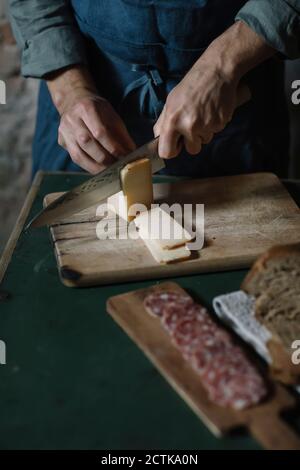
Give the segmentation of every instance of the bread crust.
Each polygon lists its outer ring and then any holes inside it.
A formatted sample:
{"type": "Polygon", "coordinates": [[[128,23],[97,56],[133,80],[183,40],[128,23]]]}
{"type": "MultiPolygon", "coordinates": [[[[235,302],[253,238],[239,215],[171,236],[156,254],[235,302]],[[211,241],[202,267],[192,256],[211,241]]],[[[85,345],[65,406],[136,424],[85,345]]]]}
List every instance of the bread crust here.
{"type": "MultiPolygon", "coordinates": [[[[300,383],[300,365],[296,365],[292,363],[292,351],[287,349],[278,335],[273,332],[273,335],[267,345],[272,360],[271,371],[274,378],[286,384],[293,385],[300,383]]],[[[267,265],[270,260],[277,260],[288,255],[295,255],[300,256],[300,243],[292,244],[274,246],[258,258],[245,278],[241,287],[247,293],[256,296],[256,300],[260,298],[256,293],[252,283],[257,277],[262,275],[267,268],[267,265]]],[[[257,320],[261,322],[261,318],[255,311],[257,320]]]]}
{"type": "Polygon", "coordinates": [[[248,274],[246,276],[241,286],[242,290],[248,293],[252,293],[249,285],[254,277],[259,273],[262,273],[266,267],[267,262],[271,259],[274,259],[286,256],[288,254],[296,254],[300,256],[300,242],[295,244],[279,245],[274,246],[256,260],[248,274]]]}

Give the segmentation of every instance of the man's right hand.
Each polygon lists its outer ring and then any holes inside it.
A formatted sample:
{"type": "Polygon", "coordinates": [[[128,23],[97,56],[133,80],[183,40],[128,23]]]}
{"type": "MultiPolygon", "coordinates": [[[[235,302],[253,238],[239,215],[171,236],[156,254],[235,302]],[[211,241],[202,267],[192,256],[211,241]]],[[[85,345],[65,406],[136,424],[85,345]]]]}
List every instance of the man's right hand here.
{"type": "Polygon", "coordinates": [[[54,102],[61,116],[58,134],[58,143],[68,151],[73,161],[85,170],[93,174],[98,173],[111,164],[118,158],[135,149],[135,145],[128,132],[125,125],[108,101],[98,96],[90,77],[85,70],[75,67],[47,80],[48,86],[54,102]]]}

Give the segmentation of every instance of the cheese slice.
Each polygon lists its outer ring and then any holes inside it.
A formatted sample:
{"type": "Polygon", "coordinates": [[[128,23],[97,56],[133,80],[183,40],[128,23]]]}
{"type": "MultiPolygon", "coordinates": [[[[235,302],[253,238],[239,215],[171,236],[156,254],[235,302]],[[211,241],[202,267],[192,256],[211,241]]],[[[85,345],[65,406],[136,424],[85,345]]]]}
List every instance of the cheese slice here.
{"type": "Polygon", "coordinates": [[[159,263],[164,264],[168,264],[173,262],[182,261],[190,258],[191,254],[190,250],[185,246],[183,246],[169,250],[163,249],[158,244],[153,241],[149,239],[142,239],[147,247],[155,260],[159,263]]]}
{"type": "Polygon", "coordinates": [[[144,158],[131,163],[127,165],[121,170],[120,175],[122,189],[123,190],[108,198],[107,202],[118,215],[130,223],[135,217],[135,207],[138,207],[139,211],[150,209],[153,202],[153,194],[152,173],[151,160],[144,158]]]}
{"type": "Polygon", "coordinates": [[[182,246],[191,241],[193,237],[168,213],[159,207],[156,207],[150,211],[142,213],[135,219],[135,224],[138,228],[140,237],[144,240],[149,240],[159,248],[163,250],[170,250],[182,246]]]}
{"type": "Polygon", "coordinates": [[[152,255],[157,262],[165,264],[188,259],[191,255],[190,250],[186,247],[186,243],[192,239],[192,238],[185,229],[166,212],[159,207],[156,207],[150,211],[144,212],[137,216],[134,222],[142,239],[152,255]]]}

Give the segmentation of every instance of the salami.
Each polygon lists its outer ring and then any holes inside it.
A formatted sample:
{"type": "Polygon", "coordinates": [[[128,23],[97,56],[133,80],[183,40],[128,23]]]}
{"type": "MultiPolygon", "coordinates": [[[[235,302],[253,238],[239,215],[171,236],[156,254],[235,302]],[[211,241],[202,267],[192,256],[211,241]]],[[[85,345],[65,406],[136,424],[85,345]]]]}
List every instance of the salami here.
{"type": "Polygon", "coordinates": [[[173,338],[175,345],[180,349],[184,356],[189,358],[195,352],[202,349],[213,347],[217,346],[220,343],[225,344],[230,342],[230,336],[226,331],[219,328],[216,323],[211,320],[207,310],[199,305],[195,304],[193,307],[189,307],[187,314],[183,316],[181,320],[177,324],[175,332],[174,330],[173,338]]]}
{"type": "Polygon", "coordinates": [[[194,304],[177,303],[171,302],[169,304],[164,306],[163,313],[161,320],[164,327],[172,336],[177,329],[179,325],[182,321],[195,318],[196,314],[194,304]]]}
{"type": "Polygon", "coordinates": [[[144,302],[144,306],[148,313],[154,316],[162,317],[164,307],[172,303],[176,305],[186,305],[193,304],[191,297],[186,294],[180,294],[173,292],[162,292],[150,294],[145,298],[144,302]]]}
{"type": "Polygon", "coordinates": [[[161,319],[162,323],[162,325],[171,335],[176,329],[177,325],[180,320],[184,315],[185,311],[185,307],[184,306],[173,303],[170,304],[166,306],[165,306],[163,311],[163,315],[161,319]]]}
{"type": "Polygon", "coordinates": [[[150,314],[160,318],[161,324],[170,336],[174,344],[195,371],[199,375],[211,401],[220,406],[241,410],[259,403],[267,395],[267,389],[263,379],[239,346],[236,345],[233,338],[225,329],[220,327],[212,318],[206,309],[192,300],[188,295],[169,292],[153,294],[147,296],[143,304],[150,314]]]}
{"type": "Polygon", "coordinates": [[[206,367],[203,368],[201,373],[203,384],[207,391],[210,399],[218,405],[233,408],[237,410],[247,408],[259,402],[265,396],[266,392],[265,386],[263,380],[252,365],[244,357],[242,361],[235,359],[234,353],[237,351],[234,349],[221,354],[217,353],[206,367]]]}

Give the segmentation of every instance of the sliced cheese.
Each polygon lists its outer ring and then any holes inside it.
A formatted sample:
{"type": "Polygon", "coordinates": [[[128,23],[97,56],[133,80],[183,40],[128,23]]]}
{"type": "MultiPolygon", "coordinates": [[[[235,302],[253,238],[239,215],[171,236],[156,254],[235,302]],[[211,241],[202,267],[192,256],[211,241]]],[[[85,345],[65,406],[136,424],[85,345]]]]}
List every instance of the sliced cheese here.
{"type": "Polygon", "coordinates": [[[188,259],[191,255],[190,250],[185,246],[178,247],[171,250],[162,249],[158,244],[153,241],[149,239],[142,239],[147,247],[155,260],[159,263],[166,264],[174,262],[181,261],[188,259]]]}
{"type": "Polygon", "coordinates": [[[135,212],[138,207],[138,211],[145,210],[150,209],[153,199],[152,169],[150,159],[144,158],[131,163],[127,165],[121,170],[120,175],[122,189],[123,190],[108,198],[108,203],[117,214],[128,222],[132,221],[135,217],[135,212]]]}
{"type": "Polygon", "coordinates": [[[166,212],[159,207],[157,207],[149,211],[142,213],[135,219],[135,223],[138,228],[140,237],[144,240],[149,240],[159,248],[163,250],[170,250],[182,246],[191,241],[193,237],[173,218],[166,212]]]}
{"type": "Polygon", "coordinates": [[[192,238],[184,228],[167,213],[159,207],[156,207],[149,211],[141,213],[134,221],[140,236],[156,261],[165,264],[188,259],[191,255],[190,250],[184,245],[192,238]]]}

